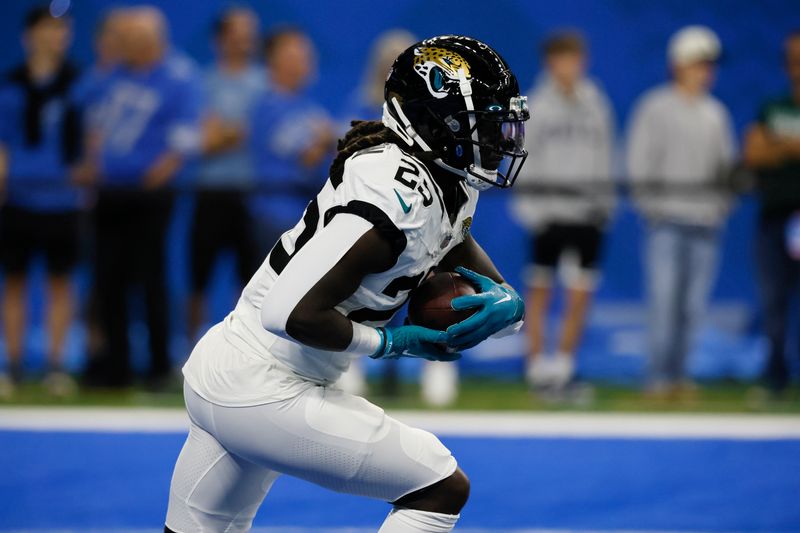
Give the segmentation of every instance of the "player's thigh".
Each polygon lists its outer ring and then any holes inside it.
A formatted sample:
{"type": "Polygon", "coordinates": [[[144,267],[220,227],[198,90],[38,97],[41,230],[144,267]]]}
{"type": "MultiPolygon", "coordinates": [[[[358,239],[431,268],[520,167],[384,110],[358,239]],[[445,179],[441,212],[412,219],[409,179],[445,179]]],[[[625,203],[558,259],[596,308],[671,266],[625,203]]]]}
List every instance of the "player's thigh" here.
{"type": "Polygon", "coordinates": [[[569,288],[579,291],[592,291],[595,287],[598,276],[598,269],[600,260],[602,241],[602,232],[596,226],[588,224],[575,224],[564,228],[565,242],[565,247],[574,253],[574,258],[565,272],[564,281],[569,288]]]}
{"type": "Polygon", "coordinates": [[[41,241],[46,260],[48,273],[54,276],[61,276],[69,274],[73,271],[79,262],[81,245],[80,234],[80,225],[79,212],[65,213],[46,215],[41,218],[41,241]]]}
{"type": "Polygon", "coordinates": [[[581,268],[587,270],[592,270],[596,269],[601,258],[603,235],[602,231],[594,225],[587,224],[585,225],[576,225],[575,229],[573,245],[577,251],[581,268]]]}
{"type": "Polygon", "coordinates": [[[35,250],[36,244],[36,229],[33,224],[31,214],[23,210],[10,206],[4,206],[0,212],[0,266],[6,275],[20,276],[25,275],[35,250]]]}
{"type": "Polygon", "coordinates": [[[193,423],[186,441],[177,461],[171,483],[166,524],[174,532],[183,533],[227,531],[232,533],[249,531],[254,517],[265,496],[278,474],[234,455],[225,450],[212,435],[193,423]]]}
{"type": "Polygon", "coordinates": [[[564,244],[561,239],[558,227],[550,225],[535,234],[533,238],[532,249],[534,266],[541,268],[554,269],[557,265],[560,254],[562,253],[564,244]]]}
{"type": "Polygon", "coordinates": [[[214,406],[214,418],[218,437],[225,446],[243,457],[277,471],[303,479],[336,491],[394,501],[405,495],[433,484],[451,475],[456,469],[456,462],[449,450],[431,433],[408,426],[386,415],[383,410],[362,398],[329,388],[315,387],[288,401],[247,408],[227,408],[214,406]]]}

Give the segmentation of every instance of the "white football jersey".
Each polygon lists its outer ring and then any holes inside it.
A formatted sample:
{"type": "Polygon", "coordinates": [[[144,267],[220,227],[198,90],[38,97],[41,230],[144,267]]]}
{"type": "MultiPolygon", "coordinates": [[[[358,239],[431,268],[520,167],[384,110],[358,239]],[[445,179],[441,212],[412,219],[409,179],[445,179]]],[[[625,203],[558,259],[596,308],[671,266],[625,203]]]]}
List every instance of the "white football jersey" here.
{"type": "Polygon", "coordinates": [[[270,306],[270,288],[283,270],[292,268],[292,257],[338,213],[351,213],[367,219],[392,243],[398,258],[394,266],[385,272],[368,275],[353,294],[336,308],[353,321],[375,326],[386,324],[403,305],[412,289],[416,288],[452,248],[464,241],[469,232],[479,192],[461,183],[466,199],[452,224],[445,209],[442,192],[423,163],[390,142],[357,152],[345,162],[341,180],[328,179],[321,191],[309,204],[297,225],[284,234],[247,285],[235,309],[225,322],[226,338],[239,337],[239,346],[262,358],[268,353],[294,373],[317,383],[334,383],[350,364],[351,354],[317,349],[274,335],[263,328],[260,319],[262,306],[270,306]]]}

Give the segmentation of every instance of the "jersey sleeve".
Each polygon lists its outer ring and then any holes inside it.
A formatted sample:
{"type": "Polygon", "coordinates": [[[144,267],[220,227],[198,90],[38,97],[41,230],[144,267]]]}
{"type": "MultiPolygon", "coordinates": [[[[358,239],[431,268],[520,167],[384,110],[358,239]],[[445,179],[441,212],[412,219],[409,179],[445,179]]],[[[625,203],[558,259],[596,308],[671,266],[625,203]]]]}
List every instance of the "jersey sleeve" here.
{"type": "Polygon", "coordinates": [[[326,214],[326,220],[340,212],[352,213],[371,222],[391,244],[398,256],[402,253],[412,232],[424,225],[426,215],[431,215],[424,206],[430,205],[433,193],[424,182],[424,171],[419,163],[409,157],[404,157],[401,151],[392,145],[383,145],[358,152],[346,161],[341,183],[336,184],[337,205],[326,214]]]}

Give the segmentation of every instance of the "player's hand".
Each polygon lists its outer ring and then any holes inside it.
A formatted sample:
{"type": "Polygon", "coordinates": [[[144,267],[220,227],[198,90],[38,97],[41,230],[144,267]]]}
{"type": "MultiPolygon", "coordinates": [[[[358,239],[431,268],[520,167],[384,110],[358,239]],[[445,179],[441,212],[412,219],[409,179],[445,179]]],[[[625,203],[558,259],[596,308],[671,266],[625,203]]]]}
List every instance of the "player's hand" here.
{"type": "Polygon", "coordinates": [[[422,358],[433,361],[453,361],[461,357],[460,353],[447,351],[444,347],[448,337],[446,332],[435,330],[414,325],[403,325],[405,326],[377,328],[383,339],[383,344],[379,352],[370,357],[377,359],[393,359],[405,356],[422,358]]]}
{"type": "Polygon", "coordinates": [[[491,279],[463,267],[457,267],[455,271],[474,284],[480,292],[474,295],[461,296],[453,299],[451,303],[453,309],[458,310],[477,308],[476,312],[468,318],[447,328],[447,344],[459,351],[473,347],[489,337],[521,321],[524,315],[524,302],[513,288],[499,284],[491,279]]]}

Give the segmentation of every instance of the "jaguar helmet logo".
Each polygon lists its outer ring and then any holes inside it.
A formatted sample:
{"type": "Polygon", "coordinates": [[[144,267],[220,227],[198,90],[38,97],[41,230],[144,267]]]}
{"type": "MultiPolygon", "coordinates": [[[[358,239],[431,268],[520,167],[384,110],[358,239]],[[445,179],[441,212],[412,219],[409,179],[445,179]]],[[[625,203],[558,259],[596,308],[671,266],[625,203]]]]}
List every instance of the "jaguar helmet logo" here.
{"type": "Polygon", "coordinates": [[[414,71],[424,79],[430,93],[437,98],[443,98],[450,94],[453,88],[458,87],[459,83],[459,70],[463,70],[466,78],[470,79],[470,67],[463,57],[456,52],[444,48],[434,47],[419,47],[414,50],[414,71]]]}

